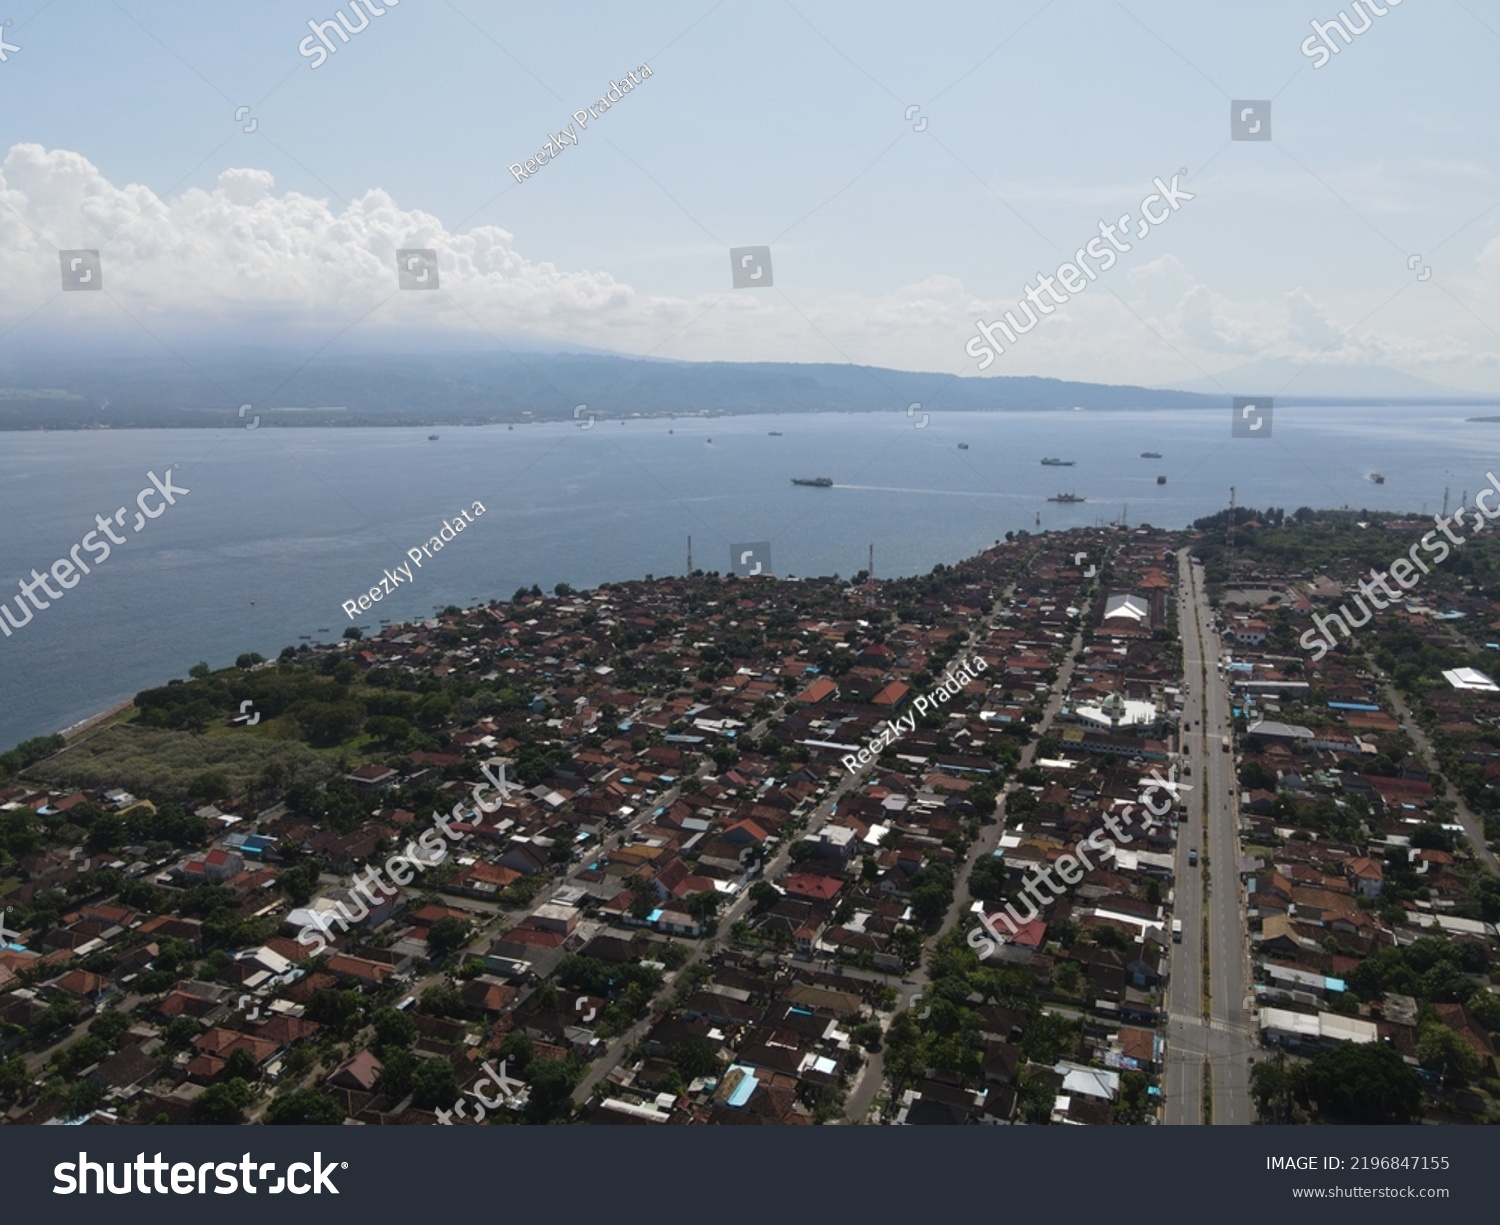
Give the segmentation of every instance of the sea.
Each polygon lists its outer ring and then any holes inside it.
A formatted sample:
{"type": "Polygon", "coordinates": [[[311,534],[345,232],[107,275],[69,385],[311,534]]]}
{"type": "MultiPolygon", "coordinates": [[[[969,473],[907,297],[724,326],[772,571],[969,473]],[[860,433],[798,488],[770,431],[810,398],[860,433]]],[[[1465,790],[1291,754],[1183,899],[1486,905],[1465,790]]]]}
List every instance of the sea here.
{"type": "Polygon", "coordinates": [[[1470,421],[1485,409],[1276,406],[1267,436],[1232,438],[1228,411],[1078,411],[836,414],[653,418],[481,427],[0,432],[0,599],[12,598],[34,569],[47,571],[105,517],[126,506],[125,544],[0,644],[0,747],[68,727],[205,662],[218,669],[249,650],[273,658],[285,645],[338,640],[345,628],[421,619],[450,604],[470,606],[537,584],[544,590],[685,572],[690,546],[694,568],[726,572],[747,546],[768,546],[768,571],[782,577],[855,574],[873,557],[876,577],[910,576],[970,556],[1016,530],[1049,531],[1111,523],[1179,528],[1230,503],[1258,508],[1345,507],[1435,514],[1500,471],[1500,425],[1470,421]],[[389,594],[352,618],[344,608],[433,538],[453,535],[389,594]],[[189,491],[135,532],[136,495],[173,466],[172,484],[189,491]],[[793,486],[791,478],[831,477],[832,488],[793,486]],[[1072,505],[1047,501],[1065,492],[1085,499],[1072,505]],[[1071,467],[1042,466],[1044,456],[1074,461],[1071,467]]]}

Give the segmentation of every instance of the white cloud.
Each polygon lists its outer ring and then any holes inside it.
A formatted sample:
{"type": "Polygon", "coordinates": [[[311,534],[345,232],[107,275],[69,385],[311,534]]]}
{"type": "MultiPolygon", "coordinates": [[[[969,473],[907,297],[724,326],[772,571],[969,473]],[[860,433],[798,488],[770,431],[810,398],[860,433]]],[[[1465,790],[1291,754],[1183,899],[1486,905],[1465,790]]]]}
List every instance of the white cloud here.
{"type": "MultiPolygon", "coordinates": [[[[52,316],[37,309],[55,302],[62,318],[127,315],[152,327],[216,328],[253,343],[256,328],[299,328],[314,336],[418,326],[554,341],[688,360],[830,361],[976,374],[963,348],[979,318],[993,320],[1018,300],[978,300],[955,275],[935,275],[879,293],[819,292],[783,283],[769,290],[733,291],[726,284],[693,297],[654,294],[618,280],[606,270],[567,269],[523,251],[512,232],[493,225],[450,234],[440,219],[373,188],[336,212],[326,201],[291,191],[278,193],[272,174],[258,168],[226,168],[211,191],[193,187],[165,200],[140,184],[115,185],[78,153],[18,143],[0,166],[0,326],[46,326],[52,316]],[[106,294],[58,294],[57,249],[100,248],[106,294]],[[394,252],[403,247],[436,247],[443,287],[439,293],[398,292],[394,252]]],[[[1114,271],[1047,317],[987,372],[1158,384],[1222,366],[1225,359],[1285,358],[1302,362],[1490,369],[1500,340],[1474,319],[1500,319],[1500,243],[1486,246],[1473,269],[1452,271],[1449,286],[1467,305],[1413,284],[1397,298],[1320,300],[1300,286],[1278,300],[1238,300],[1210,290],[1175,254],[1114,271]]]]}

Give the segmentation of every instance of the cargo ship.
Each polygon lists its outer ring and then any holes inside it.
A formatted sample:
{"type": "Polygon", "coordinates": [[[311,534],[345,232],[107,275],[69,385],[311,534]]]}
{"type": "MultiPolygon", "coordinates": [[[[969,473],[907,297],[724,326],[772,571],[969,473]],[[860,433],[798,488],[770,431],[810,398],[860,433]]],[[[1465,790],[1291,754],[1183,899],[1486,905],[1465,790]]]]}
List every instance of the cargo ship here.
{"type": "Polygon", "coordinates": [[[1062,493],[1048,498],[1048,502],[1069,504],[1078,503],[1084,503],[1086,499],[1070,492],[1071,493],[1062,493]]]}
{"type": "Polygon", "coordinates": [[[1163,457],[1161,452],[1148,451],[1141,453],[1141,458],[1147,458],[1158,459],[1163,457]]]}
{"type": "Polygon", "coordinates": [[[1373,484],[1383,485],[1385,482],[1385,477],[1381,474],[1377,472],[1372,472],[1368,478],[1373,484]]]}
{"type": "Polygon", "coordinates": [[[958,449],[963,450],[969,450],[969,444],[962,442],[957,444],[958,449]]]}
{"type": "Polygon", "coordinates": [[[824,488],[833,486],[834,482],[830,477],[823,476],[812,478],[790,478],[794,485],[824,488]]]}
{"type": "Polygon", "coordinates": [[[1068,460],[1064,460],[1060,458],[1044,458],[1040,461],[1043,466],[1074,466],[1076,461],[1068,460]]]}

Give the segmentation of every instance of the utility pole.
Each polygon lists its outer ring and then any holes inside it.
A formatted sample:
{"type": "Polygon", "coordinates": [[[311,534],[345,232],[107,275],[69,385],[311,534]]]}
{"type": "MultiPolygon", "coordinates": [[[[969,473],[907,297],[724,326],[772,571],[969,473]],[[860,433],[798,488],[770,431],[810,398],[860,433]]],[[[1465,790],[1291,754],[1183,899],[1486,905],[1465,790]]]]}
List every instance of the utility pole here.
{"type": "Polygon", "coordinates": [[[1234,540],[1234,526],[1236,495],[1236,487],[1230,487],[1230,497],[1226,533],[1226,584],[1232,576],[1232,567],[1234,540]]]}

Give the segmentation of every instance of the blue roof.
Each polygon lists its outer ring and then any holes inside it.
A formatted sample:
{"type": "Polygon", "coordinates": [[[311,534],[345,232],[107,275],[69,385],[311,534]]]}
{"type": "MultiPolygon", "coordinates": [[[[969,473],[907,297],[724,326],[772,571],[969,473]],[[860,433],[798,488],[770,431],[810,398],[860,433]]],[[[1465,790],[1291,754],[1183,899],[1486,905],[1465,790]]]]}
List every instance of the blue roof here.
{"type": "Polygon", "coordinates": [[[753,1094],[758,1085],[757,1079],[753,1069],[744,1065],[735,1064],[730,1067],[729,1071],[740,1070],[744,1075],[740,1082],[727,1100],[727,1104],[733,1107],[743,1106],[753,1094]]]}

